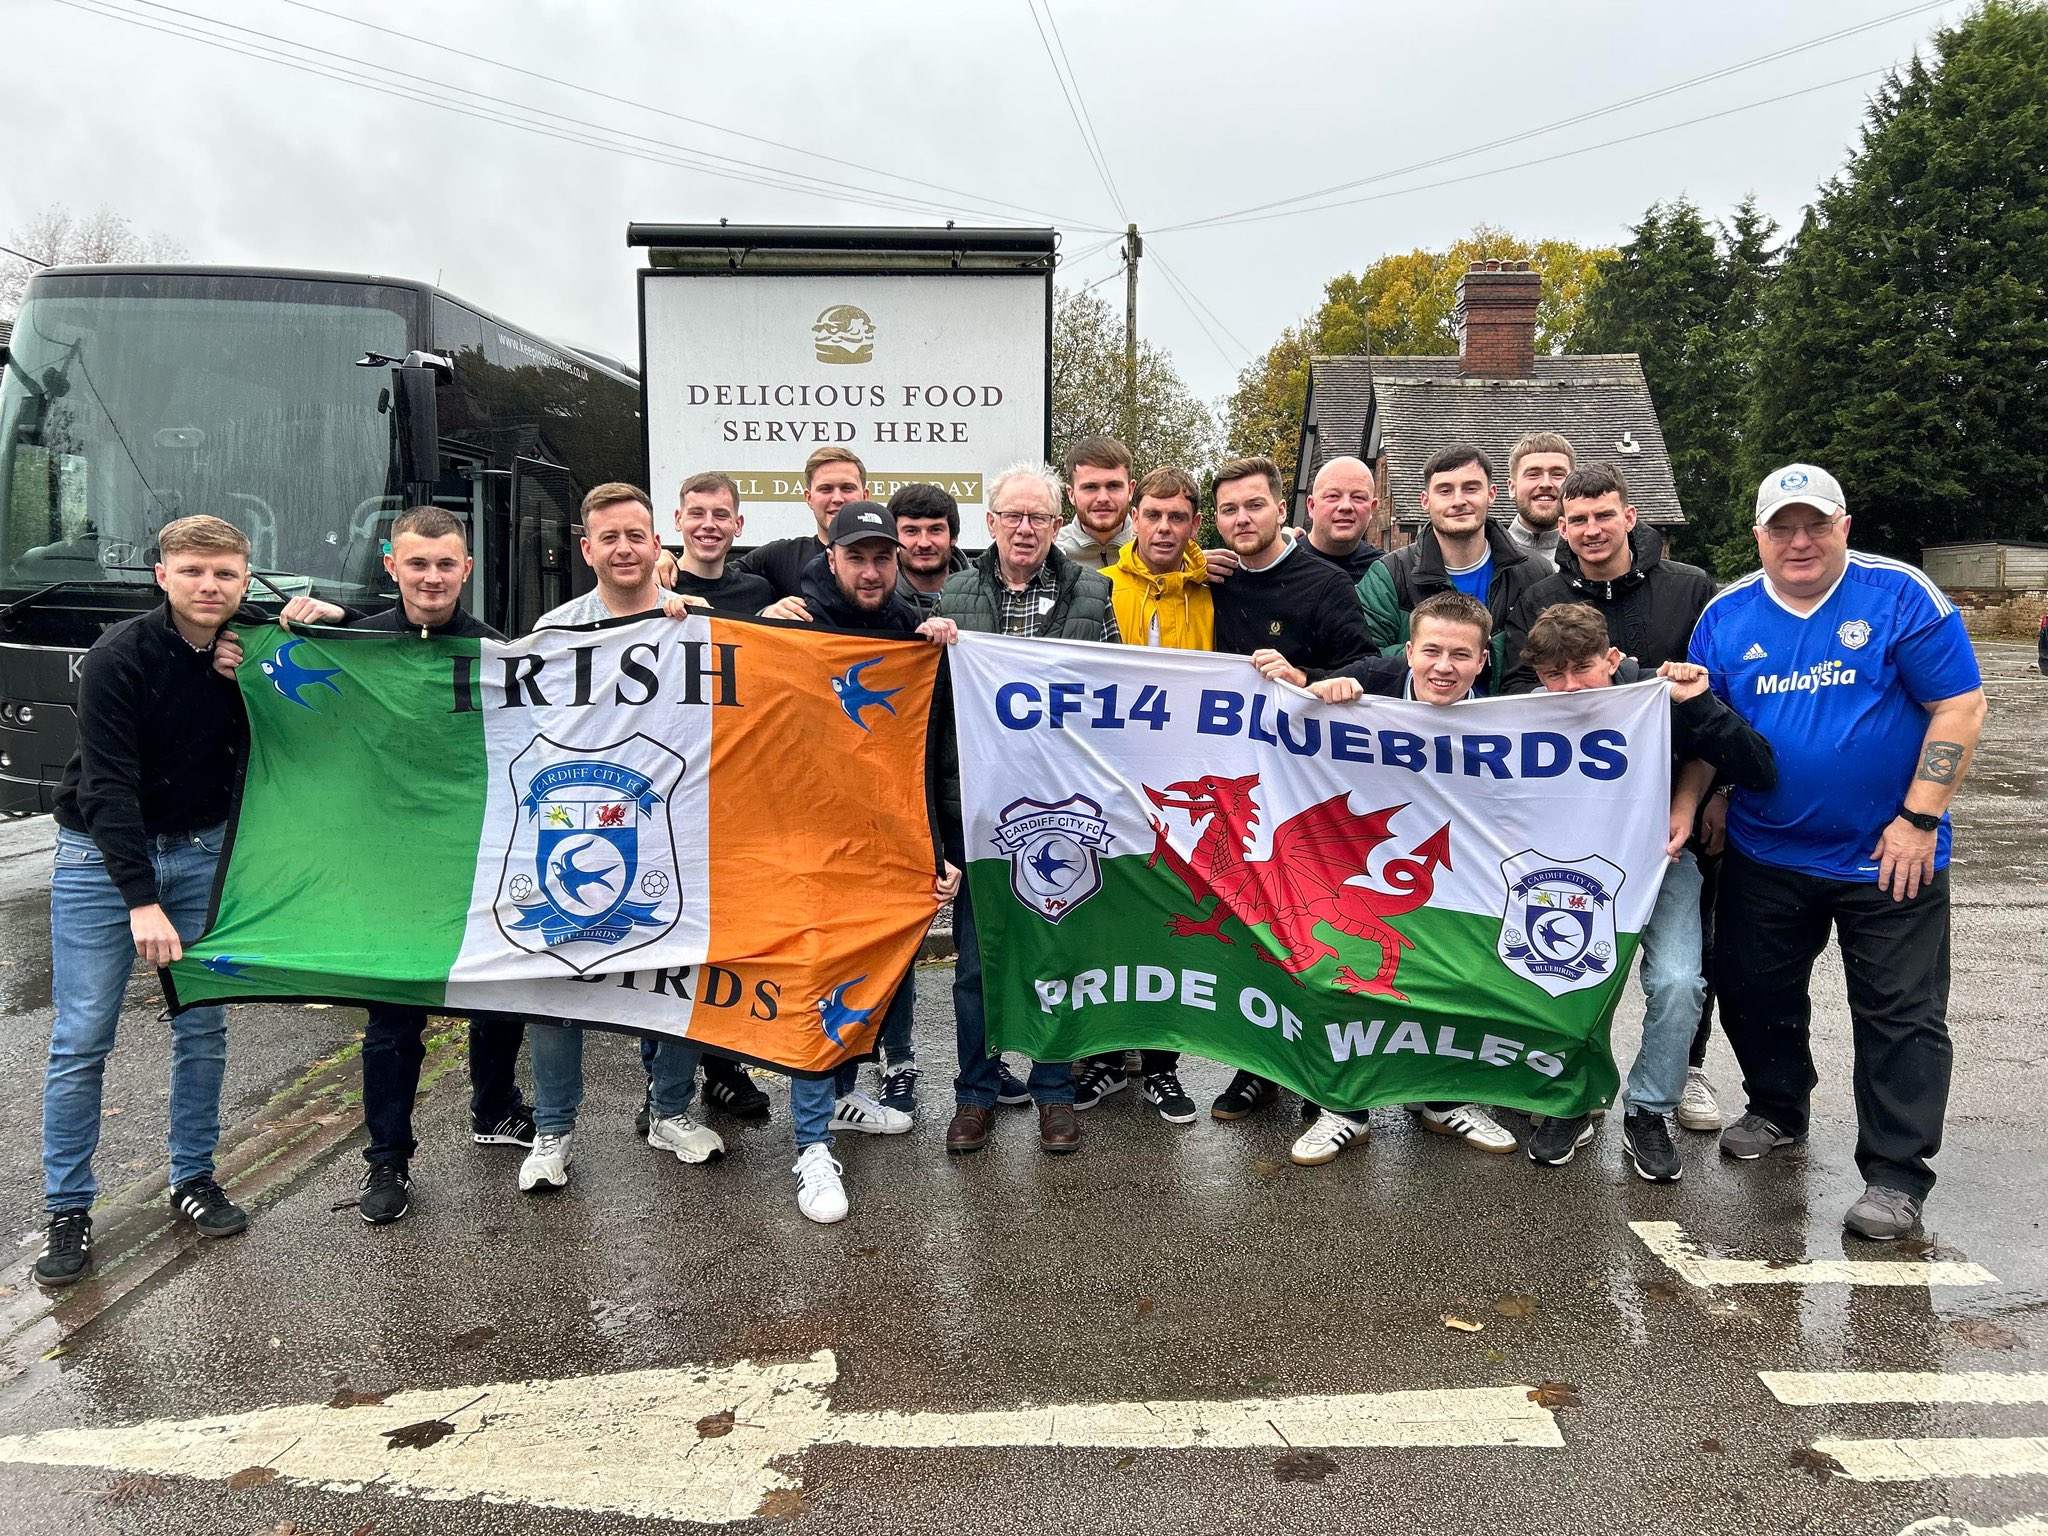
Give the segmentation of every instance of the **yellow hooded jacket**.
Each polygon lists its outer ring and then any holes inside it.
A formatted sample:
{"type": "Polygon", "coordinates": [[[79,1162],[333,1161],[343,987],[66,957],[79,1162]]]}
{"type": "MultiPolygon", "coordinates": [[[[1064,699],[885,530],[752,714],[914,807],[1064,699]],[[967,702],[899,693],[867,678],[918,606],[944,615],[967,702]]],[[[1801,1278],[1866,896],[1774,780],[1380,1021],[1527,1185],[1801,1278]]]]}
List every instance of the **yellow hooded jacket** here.
{"type": "Polygon", "coordinates": [[[1114,609],[1122,638],[1127,644],[1146,645],[1155,615],[1158,623],[1158,644],[1161,648],[1210,650],[1214,643],[1213,599],[1206,582],[1206,562],[1200,548],[1190,543],[1182,570],[1162,575],[1151,572],[1139,555],[1135,538],[1123,546],[1116,561],[1103,572],[1111,581],[1114,609]]]}

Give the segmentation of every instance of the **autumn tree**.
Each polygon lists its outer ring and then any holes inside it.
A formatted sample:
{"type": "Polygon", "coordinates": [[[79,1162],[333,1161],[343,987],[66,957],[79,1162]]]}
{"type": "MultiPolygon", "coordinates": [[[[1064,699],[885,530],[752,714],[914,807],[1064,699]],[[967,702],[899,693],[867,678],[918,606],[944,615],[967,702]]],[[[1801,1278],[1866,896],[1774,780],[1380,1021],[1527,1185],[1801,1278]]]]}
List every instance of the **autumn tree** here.
{"type": "MultiPolygon", "coordinates": [[[[1056,464],[1077,440],[1097,433],[1122,438],[1125,362],[1123,316],[1100,297],[1083,291],[1060,290],[1056,296],[1053,333],[1053,456],[1056,464]]],[[[1138,361],[1138,441],[1129,444],[1141,472],[1165,464],[1179,464],[1198,475],[1217,458],[1218,438],[1214,416],[1178,375],[1169,353],[1140,337],[1138,361]]]]}
{"type": "Polygon", "coordinates": [[[1384,256],[1360,273],[1339,274],[1326,284],[1323,302],[1311,316],[1286,329],[1270,349],[1241,373],[1226,408],[1226,434],[1231,454],[1267,454],[1292,473],[1307,390],[1309,363],[1317,355],[1455,355],[1458,343],[1453,321],[1458,281],[1476,260],[1525,260],[1543,273],[1535,339],[1538,353],[1577,350],[1587,296],[1601,264],[1615,256],[1612,248],[1589,248],[1558,240],[1530,241],[1507,230],[1482,225],[1443,252],[1417,250],[1384,256]]]}
{"type": "Polygon", "coordinates": [[[29,278],[44,265],[136,263],[177,261],[186,254],[184,248],[160,233],[140,234],[126,220],[105,207],[81,219],[61,205],[50,205],[0,242],[21,255],[0,253],[0,318],[11,318],[19,311],[29,278]]]}
{"type": "Polygon", "coordinates": [[[1823,186],[1766,297],[1742,448],[1748,484],[1788,459],[1818,462],[1844,484],[1857,546],[1912,559],[1925,544],[2048,533],[2048,203],[2048,8],[2012,0],[1991,0],[1936,34],[1928,53],[1889,73],[1868,106],[1858,146],[1843,171],[1823,186]]]}

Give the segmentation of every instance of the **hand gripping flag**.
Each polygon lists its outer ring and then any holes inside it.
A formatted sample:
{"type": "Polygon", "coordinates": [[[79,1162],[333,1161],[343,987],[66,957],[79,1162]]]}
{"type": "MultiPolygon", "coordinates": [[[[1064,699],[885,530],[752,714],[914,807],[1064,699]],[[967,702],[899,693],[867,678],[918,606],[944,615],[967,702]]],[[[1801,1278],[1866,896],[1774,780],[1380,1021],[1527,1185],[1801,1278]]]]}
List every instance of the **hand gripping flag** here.
{"type": "Polygon", "coordinates": [[[518,643],[248,629],[239,679],[250,721],[250,752],[207,932],[169,972],[173,1006],[252,998],[380,1001],[454,1012],[496,1010],[678,1035],[731,1054],[811,1073],[866,1051],[931,919],[935,856],[925,789],[926,728],[939,657],[931,645],[696,615],[542,632],[518,643]]]}
{"type": "Polygon", "coordinates": [[[1330,1108],[1458,1099],[1566,1115],[1610,1102],[1617,1086],[1607,1028],[1664,873],[1670,768],[1668,687],[1661,683],[1448,706],[1378,698],[1337,706],[1259,677],[1245,659],[1214,654],[967,636],[952,651],[968,876],[983,951],[990,1045],[1049,1061],[1132,1047],[1178,1048],[1260,1073],[1330,1108]]]}

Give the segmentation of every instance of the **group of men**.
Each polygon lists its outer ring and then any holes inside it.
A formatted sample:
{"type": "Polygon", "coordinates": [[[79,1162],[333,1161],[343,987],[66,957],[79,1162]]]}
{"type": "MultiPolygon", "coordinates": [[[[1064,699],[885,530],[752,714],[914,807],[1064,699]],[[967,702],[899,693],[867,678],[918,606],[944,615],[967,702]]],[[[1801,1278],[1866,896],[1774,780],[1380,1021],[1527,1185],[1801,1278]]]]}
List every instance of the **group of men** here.
{"type": "MultiPolygon", "coordinates": [[[[597,585],[542,617],[536,628],[708,609],[952,643],[962,631],[1226,652],[1339,708],[1374,695],[1451,708],[1476,695],[1607,686],[1657,674],[1671,683],[1674,755],[1666,879],[1643,935],[1644,1034],[1623,1093],[1622,1144],[1641,1177],[1669,1183],[1683,1172],[1670,1125],[1720,1132],[1723,1154],[1749,1160],[1804,1139],[1815,1072],[1808,1041],[1810,968],[1832,929],[1840,935],[1853,1023],[1858,1162],[1868,1187],[1844,1220],[1873,1240],[1911,1232],[1934,1177],[1949,1076],[1947,812],[1981,728],[1985,705],[1972,650],[1954,609],[1919,570],[1849,549],[1845,496],[1825,470],[1793,464],[1765,479],[1754,506],[1760,569],[1721,591],[1638,522],[1623,475],[1548,431],[1523,438],[1508,461],[1514,517],[1496,521],[1494,466],[1474,447],[1446,448],[1424,467],[1419,536],[1388,553],[1371,541],[1380,502],[1372,468],[1349,456],[1319,466],[1299,531],[1271,460],[1233,459],[1211,475],[1216,547],[1201,547],[1201,483],[1174,465],[1138,474],[1129,449],[1105,436],[1077,443],[1062,468],[1016,464],[986,481],[986,550],[969,557],[953,497],[922,483],[875,503],[853,452],[822,447],[803,472],[816,531],[733,555],[745,529],[738,485],[716,471],[683,482],[665,552],[649,495],[617,482],[584,498],[581,548],[597,585]],[[1726,1127],[1702,1066],[1713,997],[1745,1079],[1746,1113],[1726,1127]]],[[[132,958],[168,964],[202,928],[246,729],[233,676],[242,655],[229,625],[246,594],[248,540],[225,521],[198,515],[160,530],[162,607],[103,634],[82,665],[79,748],[61,787],[52,899],[55,1016],[44,1105],[47,1235],[35,1278],[61,1286],[88,1272],[101,1080],[132,958]]],[[[932,898],[954,903],[956,1059],[946,1150],[972,1154],[994,1134],[999,1105],[1034,1105],[1043,1150],[1071,1154],[1082,1141],[1079,1115],[1132,1085],[1124,1052],[1015,1072],[988,1048],[979,938],[966,883],[958,762],[943,731],[938,794],[945,863],[932,898]]],[[[471,1022],[472,1129],[477,1142],[523,1145],[522,1190],[564,1188],[574,1157],[584,1030],[573,1021],[483,1017],[471,1022]],[[535,1102],[522,1101],[512,1074],[522,1031],[529,1045],[535,1102]]],[[[798,1210],[822,1223],[849,1212],[834,1133],[902,1134],[917,1107],[913,971],[884,1011],[873,1095],[859,1088],[859,1064],[789,1084],[798,1210]]],[[[173,1020],[170,1135],[172,1207],[207,1237],[241,1232],[248,1219],[213,1178],[226,1028],[218,1006],[188,1009],[173,1020]]],[[[428,506],[398,518],[385,561],[400,601],[375,614],[295,598],[285,623],[352,624],[437,640],[490,633],[458,601],[471,567],[460,521],[428,506]]],[[[364,1221],[385,1225],[408,1211],[425,1014],[378,1004],[366,1024],[364,1221]]],[[[649,1146],[696,1164],[722,1153],[723,1137],[690,1115],[699,1076],[715,1109],[758,1117],[769,1100],[742,1070],[679,1039],[641,1041],[648,1086],[638,1125],[649,1146]]],[[[1594,1114],[1537,1121],[1521,1140],[1483,1104],[1408,1105],[1423,1128],[1558,1167],[1595,1135],[1594,1114]]],[[[1321,1165],[1370,1137],[1362,1109],[1305,1104],[1293,1161],[1321,1165]]],[[[1172,1051],[1144,1050],[1136,1076],[1143,1101],[1175,1125],[1197,1118],[1172,1051]]],[[[1276,1085],[1241,1070],[1210,1105],[1215,1120],[1239,1120],[1278,1100],[1276,1085]]]]}

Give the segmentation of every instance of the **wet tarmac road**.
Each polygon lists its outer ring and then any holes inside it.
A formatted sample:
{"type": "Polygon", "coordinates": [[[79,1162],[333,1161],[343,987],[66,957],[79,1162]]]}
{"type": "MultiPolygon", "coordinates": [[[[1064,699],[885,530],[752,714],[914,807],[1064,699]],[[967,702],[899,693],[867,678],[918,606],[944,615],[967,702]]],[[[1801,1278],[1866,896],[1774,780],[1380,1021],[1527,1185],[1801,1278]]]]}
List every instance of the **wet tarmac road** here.
{"type": "MultiPolygon", "coordinates": [[[[2042,1536],[2048,1511],[2048,1138],[2048,1043],[2037,1023],[2048,982],[2048,689],[2025,647],[1985,648],[1992,724],[1958,815],[1953,1023],[1959,1067],[1926,1247],[1893,1252],[1843,1237],[1839,1214],[1857,1192],[1838,971],[1825,961],[1816,991],[1823,1077],[1811,1145],[1754,1165],[1722,1162],[1710,1137],[1686,1136],[1684,1183],[1652,1188],[1626,1173],[1612,1127],[1565,1170],[1485,1156],[1376,1112],[1373,1143],[1320,1170],[1289,1165],[1290,1115],[1170,1128],[1127,1092],[1088,1116],[1079,1157],[1043,1158],[1026,1111],[1004,1111],[998,1142],[973,1159],[939,1151],[951,1035],[942,968],[924,972],[919,1023],[928,1105],[912,1136],[840,1139],[854,1216],[818,1229],[794,1211],[785,1095],[758,1127],[717,1119],[732,1155],[704,1168],[654,1154],[630,1134],[639,1067],[627,1041],[595,1046],[572,1189],[546,1201],[516,1194],[517,1151],[469,1144],[459,1060],[422,1104],[415,1214],[393,1229],[366,1230],[352,1211],[359,1136],[273,1159],[252,1231],[226,1244],[138,1253],[52,1316],[26,1283],[26,1253],[4,1276],[0,1437],[81,1429],[66,1446],[0,1438],[0,1506],[17,1532],[568,1533],[702,1529],[709,1508],[816,1531],[1660,1531],[2042,1536]],[[142,1421],[215,1421],[270,1405],[313,1405],[269,1422],[112,1435],[142,1421]],[[1978,1284],[1872,1283],[1901,1275],[1829,1264],[1899,1261],[1978,1284]],[[779,1394],[731,1370],[741,1360],[785,1363],[779,1394]],[[1057,1414],[988,1416],[1030,1404],[1076,1405],[1057,1414]],[[393,1450],[384,1431],[442,1423],[393,1450]],[[1689,1255],[1756,1262],[1701,1270],[1689,1255]]],[[[4,1219],[19,1233],[35,1223],[35,1130],[48,958],[41,855],[10,856],[46,822],[0,828],[0,1089],[6,1093],[4,1219]]],[[[230,1121],[336,1117],[341,1099],[293,1095],[310,1062],[346,1048],[356,1018],[344,1010],[246,1009],[235,1016],[230,1121]]],[[[161,1158],[161,1057],[147,1028],[154,986],[133,989],[102,1173],[161,1158]]],[[[1718,1040],[1711,1065],[1731,1109],[1735,1070],[1718,1040]]],[[[1197,1067],[1188,1085],[1205,1102],[1227,1074],[1197,1067]]],[[[1638,997],[1617,1022],[1617,1049],[1632,1051],[1638,997]]]]}

